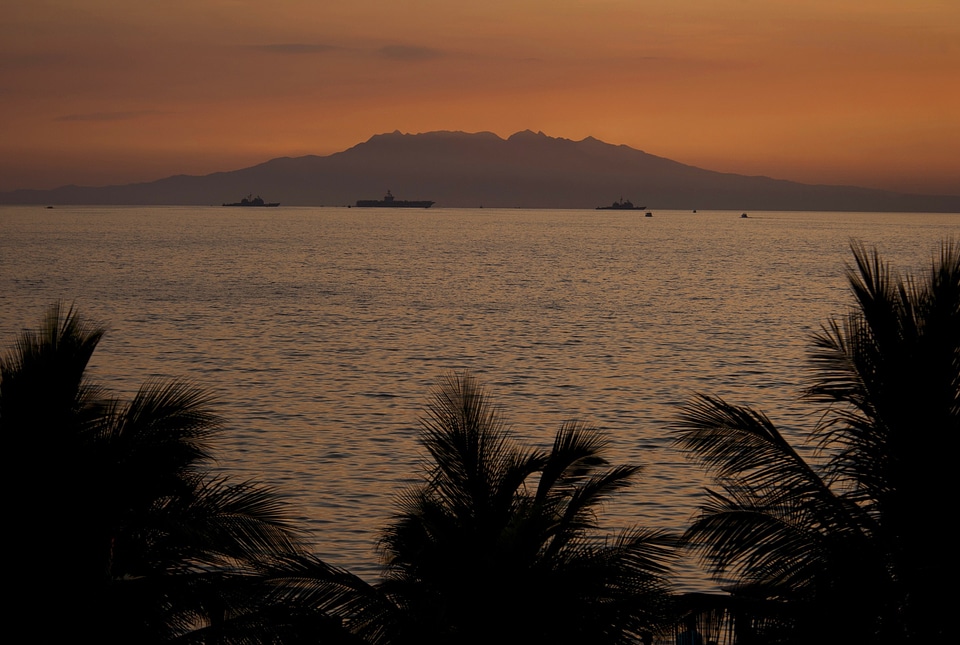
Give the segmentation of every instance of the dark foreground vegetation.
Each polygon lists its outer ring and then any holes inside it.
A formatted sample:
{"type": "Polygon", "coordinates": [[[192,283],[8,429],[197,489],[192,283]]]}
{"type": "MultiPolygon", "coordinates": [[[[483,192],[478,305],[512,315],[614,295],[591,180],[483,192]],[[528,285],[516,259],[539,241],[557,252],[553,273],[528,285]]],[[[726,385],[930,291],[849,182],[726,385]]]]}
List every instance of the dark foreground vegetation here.
{"type": "Polygon", "coordinates": [[[823,458],[814,463],[804,460],[763,413],[707,396],[700,396],[684,409],[678,430],[678,444],[712,473],[717,483],[685,537],[714,573],[737,581],[735,591],[740,597],[768,600],[782,638],[797,642],[854,642],[877,643],[934,642],[949,639],[958,578],[956,541],[944,533],[943,523],[956,506],[957,484],[952,446],[960,435],[960,245],[947,244],[925,277],[898,277],[873,253],[854,245],[855,264],[847,271],[856,306],[845,318],[830,321],[812,339],[809,399],[822,405],[820,420],[810,433],[823,458]]]}
{"type": "Polygon", "coordinates": [[[208,396],[190,384],[147,382],[130,402],[118,400],[89,379],[86,368],[104,330],[55,305],[37,332],[24,332],[0,361],[0,428],[7,443],[8,629],[38,643],[89,642],[469,644],[478,643],[636,643],[654,640],[700,645],[709,640],[746,643],[869,643],[946,642],[959,574],[949,511],[957,502],[951,448],[960,430],[960,246],[946,243],[927,274],[916,278],[896,276],[876,255],[856,246],[849,275],[856,305],[845,318],[829,321],[812,340],[809,398],[823,407],[811,434],[819,451],[804,460],[763,413],[702,395],[683,408],[675,431],[679,448],[704,465],[716,481],[683,538],[636,527],[608,537],[597,530],[600,506],[638,476],[637,466],[609,464],[604,458],[605,440],[595,429],[574,422],[561,427],[549,449],[526,449],[515,443],[480,385],[466,373],[442,379],[421,423],[421,442],[431,460],[419,484],[402,494],[380,540],[384,575],[373,585],[313,557],[276,492],[255,482],[234,481],[211,471],[211,441],[223,428],[208,396]],[[711,572],[730,585],[726,595],[674,597],[670,593],[670,562],[680,548],[694,549],[711,572]]]}

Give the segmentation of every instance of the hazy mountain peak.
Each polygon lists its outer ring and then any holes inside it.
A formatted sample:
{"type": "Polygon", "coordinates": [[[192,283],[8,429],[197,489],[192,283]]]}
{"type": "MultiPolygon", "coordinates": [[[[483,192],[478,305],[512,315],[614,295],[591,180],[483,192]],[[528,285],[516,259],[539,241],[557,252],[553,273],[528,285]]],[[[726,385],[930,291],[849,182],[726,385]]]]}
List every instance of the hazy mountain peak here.
{"type": "Polygon", "coordinates": [[[508,137],[507,141],[541,140],[552,139],[541,131],[535,133],[529,129],[525,129],[525,130],[517,132],[508,137]]]}
{"type": "Polygon", "coordinates": [[[401,132],[400,130],[394,130],[393,132],[376,134],[370,137],[365,143],[369,143],[377,141],[420,140],[443,140],[494,139],[504,141],[494,133],[487,131],[483,131],[472,133],[461,131],[440,130],[424,132],[414,134],[401,132]]]}

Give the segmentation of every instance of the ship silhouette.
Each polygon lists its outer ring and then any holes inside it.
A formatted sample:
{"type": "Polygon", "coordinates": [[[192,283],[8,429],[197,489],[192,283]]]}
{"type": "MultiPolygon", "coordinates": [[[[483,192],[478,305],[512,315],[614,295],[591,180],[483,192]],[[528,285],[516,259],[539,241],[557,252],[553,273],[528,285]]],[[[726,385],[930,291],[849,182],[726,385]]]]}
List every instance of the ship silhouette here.
{"type": "Polygon", "coordinates": [[[254,197],[250,193],[247,197],[242,198],[240,202],[232,203],[223,203],[222,206],[227,207],[275,207],[279,206],[279,202],[273,203],[266,203],[259,195],[254,197]]]}
{"type": "Polygon", "coordinates": [[[614,202],[608,206],[599,206],[595,208],[598,210],[643,210],[646,206],[634,206],[630,200],[624,200],[621,195],[620,200],[614,202]]]}
{"type": "Polygon", "coordinates": [[[428,208],[436,202],[425,200],[414,201],[404,200],[396,200],[389,189],[382,200],[358,200],[355,205],[359,207],[404,208],[428,208]]]}

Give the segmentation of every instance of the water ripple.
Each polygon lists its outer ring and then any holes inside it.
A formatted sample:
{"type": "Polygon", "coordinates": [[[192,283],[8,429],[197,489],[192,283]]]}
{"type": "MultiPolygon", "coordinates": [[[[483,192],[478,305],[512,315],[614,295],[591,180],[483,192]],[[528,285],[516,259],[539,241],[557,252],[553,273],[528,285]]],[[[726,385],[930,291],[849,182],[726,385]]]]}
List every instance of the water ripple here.
{"type": "MultiPolygon", "coordinates": [[[[86,316],[107,322],[110,330],[90,367],[97,377],[120,395],[131,396],[146,378],[186,378],[213,391],[230,426],[218,452],[220,467],[239,476],[262,479],[284,491],[306,526],[314,531],[317,551],[325,559],[373,579],[378,532],[390,518],[395,495],[421,473],[423,456],[416,440],[419,416],[438,375],[469,368],[487,385],[519,438],[528,444],[547,443],[562,422],[578,418],[608,431],[614,462],[643,464],[643,477],[632,489],[607,505],[604,520],[611,529],[637,524],[681,530],[695,510],[705,482],[700,472],[672,449],[669,428],[679,406],[698,390],[762,408],[797,441],[817,418],[799,402],[808,335],[848,305],[843,273],[851,236],[880,247],[886,258],[902,266],[926,265],[939,240],[957,231],[958,216],[815,213],[758,213],[745,223],[734,212],[661,213],[653,220],[637,220],[635,214],[567,211],[433,210],[421,213],[362,213],[352,209],[279,208],[260,214],[211,208],[68,208],[4,207],[0,209],[0,339],[8,344],[21,327],[37,324],[45,308],[57,298],[76,303],[86,316]]],[[[686,590],[712,587],[693,563],[686,562],[678,582],[686,590]]]]}

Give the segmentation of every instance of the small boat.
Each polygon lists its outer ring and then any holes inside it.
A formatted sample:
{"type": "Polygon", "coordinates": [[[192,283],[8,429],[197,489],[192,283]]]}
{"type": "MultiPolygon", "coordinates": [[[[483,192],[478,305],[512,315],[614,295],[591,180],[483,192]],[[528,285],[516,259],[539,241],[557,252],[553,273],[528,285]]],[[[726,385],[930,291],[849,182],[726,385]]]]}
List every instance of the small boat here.
{"type": "Polygon", "coordinates": [[[742,213],[740,217],[743,218],[748,218],[748,216],[746,212],[742,213]]]}
{"type": "Polygon", "coordinates": [[[275,207],[279,206],[279,202],[275,203],[266,203],[259,195],[254,198],[251,194],[236,203],[223,203],[222,206],[227,207],[275,207]]]}
{"type": "Polygon", "coordinates": [[[629,200],[625,200],[621,197],[619,201],[614,202],[608,206],[599,206],[595,208],[598,210],[641,210],[645,209],[645,206],[636,206],[629,200]]]}
{"type": "Polygon", "coordinates": [[[393,208],[428,208],[434,204],[434,201],[424,200],[396,200],[389,189],[383,200],[358,200],[355,206],[363,208],[370,207],[393,208]]]}
{"type": "Polygon", "coordinates": [[[646,212],[645,215],[645,217],[651,217],[653,216],[652,212],[646,212]]]}

